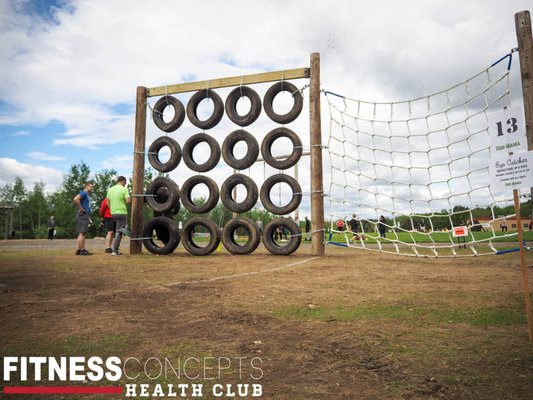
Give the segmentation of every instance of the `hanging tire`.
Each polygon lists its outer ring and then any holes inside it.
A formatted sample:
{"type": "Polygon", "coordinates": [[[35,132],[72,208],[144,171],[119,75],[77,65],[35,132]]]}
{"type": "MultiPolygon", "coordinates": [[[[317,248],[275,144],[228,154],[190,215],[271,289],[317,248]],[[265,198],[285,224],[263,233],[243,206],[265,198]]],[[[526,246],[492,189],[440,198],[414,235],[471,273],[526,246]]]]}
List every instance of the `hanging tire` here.
{"type": "Polygon", "coordinates": [[[265,94],[264,99],[264,110],[271,120],[280,124],[286,124],[295,120],[301,112],[303,108],[303,97],[300,91],[291,83],[284,81],[280,81],[270,87],[265,94]],[[290,111],[285,114],[277,114],[273,109],[273,102],[276,95],[283,91],[288,91],[293,96],[293,105],[290,111]]]}
{"type": "Polygon", "coordinates": [[[181,191],[181,201],[185,209],[193,213],[200,214],[207,213],[217,206],[219,198],[219,190],[216,182],[212,179],[206,176],[197,175],[188,179],[182,184],[181,191]],[[195,204],[192,198],[192,189],[199,184],[205,184],[209,191],[209,196],[204,204],[198,205],[195,204]]]}
{"type": "Polygon", "coordinates": [[[210,254],[215,251],[219,244],[221,239],[221,235],[219,227],[214,222],[209,219],[201,217],[196,217],[189,220],[183,225],[181,241],[186,250],[191,254],[199,256],[205,256],[210,254]],[[199,246],[193,241],[194,231],[197,226],[202,226],[206,228],[210,236],[210,239],[206,246],[199,246]]]}
{"type": "Polygon", "coordinates": [[[155,169],[160,172],[169,172],[173,170],[178,166],[182,156],[181,149],[177,141],[167,136],[161,136],[156,139],[150,146],[148,152],[148,159],[151,166],[155,169]],[[168,161],[164,163],[161,162],[159,158],[159,151],[167,145],[170,149],[170,157],[168,161]]]}
{"type": "Polygon", "coordinates": [[[263,232],[263,244],[271,254],[278,255],[290,255],[299,248],[302,238],[299,228],[295,222],[285,218],[277,218],[267,224],[263,232]],[[286,229],[291,233],[291,237],[286,245],[281,246],[275,241],[274,235],[278,227],[282,227],[282,229],[286,229]]]}
{"type": "Polygon", "coordinates": [[[242,174],[234,174],[225,180],[221,187],[220,196],[222,202],[227,209],[236,213],[242,213],[251,210],[257,202],[258,198],[258,190],[257,186],[253,180],[247,176],[242,174]],[[234,187],[240,184],[244,185],[247,191],[247,196],[243,201],[238,203],[233,199],[232,192],[234,188],[234,187]]]}
{"type": "Polygon", "coordinates": [[[171,96],[164,96],[158,100],[153,108],[152,116],[155,124],[158,128],[165,132],[172,132],[176,130],[181,126],[184,121],[185,117],[185,109],[181,101],[171,96]],[[168,123],[163,120],[163,110],[168,106],[172,106],[175,111],[173,119],[168,123]]]}
{"type": "Polygon", "coordinates": [[[283,127],[281,128],[277,128],[269,132],[262,141],[261,148],[261,154],[266,163],[274,168],[282,170],[294,166],[300,159],[302,155],[302,142],[296,133],[289,129],[283,127]],[[272,146],[275,140],[282,137],[285,137],[291,140],[293,147],[292,152],[287,159],[280,160],[276,159],[272,154],[272,146]]]}
{"type": "MultiPolygon", "coordinates": [[[[165,212],[161,213],[154,211],[154,217],[161,216],[165,216],[172,219],[173,215],[179,214],[180,208],[180,196],[176,196],[175,201],[171,209],[165,212]]],[[[169,196],[167,187],[161,187],[155,191],[155,201],[158,203],[163,203],[167,201],[169,196]]]]}
{"type": "Polygon", "coordinates": [[[277,174],[268,178],[263,184],[260,191],[260,196],[261,202],[265,208],[272,213],[278,215],[286,215],[297,209],[302,199],[302,194],[300,184],[292,177],[285,174],[277,174]],[[270,192],[273,186],[278,183],[285,183],[289,185],[293,194],[291,201],[286,205],[282,207],[274,205],[270,197],[270,192]]]}
{"type": "Polygon", "coordinates": [[[180,241],[180,237],[178,228],[172,219],[164,216],[160,216],[152,219],[144,226],[142,235],[143,237],[143,245],[151,254],[165,255],[173,252],[177,247],[180,241]],[[164,245],[160,246],[156,244],[153,237],[154,232],[156,236],[164,245]]]}
{"type": "Polygon", "coordinates": [[[193,95],[188,102],[187,107],[187,115],[190,122],[195,126],[201,129],[210,129],[217,125],[223,117],[224,111],[224,105],[222,100],[218,94],[212,90],[208,89],[206,90],[200,90],[193,95]],[[212,115],[206,120],[200,120],[197,115],[197,111],[199,103],[206,98],[211,99],[214,103],[214,109],[212,115]]]}
{"type": "Polygon", "coordinates": [[[225,162],[231,167],[238,170],[242,170],[250,167],[256,162],[259,154],[259,146],[257,141],[251,134],[244,130],[236,130],[227,136],[222,145],[222,156],[225,162]],[[244,141],[247,146],[247,152],[243,158],[237,159],[234,155],[234,147],[239,141],[244,141]]]}
{"type": "Polygon", "coordinates": [[[147,203],[152,210],[158,213],[165,213],[173,209],[179,201],[179,187],[174,181],[168,178],[158,177],[153,180],[148,186],[146,192],[147,196],[147,203]],[[162,196],[162,192],[159,191],[163,188],[166,188],[167,192],[167,196],[162,196]]]}
{"type": "Polygon", "coordinates": [[[222,234],[222,241],[225,247],[230,253],[238,255],[243,255],[252,253],[259,245],[260,239],[259,229],[254,221],[248,218],[233,218],[224,227],[222,234]],[[238,244],[235,239],[234,234],[238,228],[243,228],[247,231],[248,237],[247,242],[242,245],[238,244]]]}
{"type": "Polygon", "coordinates": [[[190,137],[185,143],[183,149],[183,161],[188,167],[190,169],[197,172],[207,172],[214,168],[219,162],[221,154],[220,147],[217,141],[210,135],[203,133],[199,133],[190,137]],[[198,144],[206,141],[210,148],[210,156],[206,162],[199,164],[194,161],[193,155],[194,149],[198,144]]]}
{"type": "Polygon", "coordinates": [[[246,86],[241,86],[232,90],[226,99],[225,106],[226,113],[229,119],[236,124],[242,127],[250,125],[257,120],[261,112],[262,105],[260,96],[258,95],[256,91],[246,86]],[[250,111],[246,114],[241,116],[237,111],[236,106],[241,97],[247,97],[251,103],[250,111]]]}

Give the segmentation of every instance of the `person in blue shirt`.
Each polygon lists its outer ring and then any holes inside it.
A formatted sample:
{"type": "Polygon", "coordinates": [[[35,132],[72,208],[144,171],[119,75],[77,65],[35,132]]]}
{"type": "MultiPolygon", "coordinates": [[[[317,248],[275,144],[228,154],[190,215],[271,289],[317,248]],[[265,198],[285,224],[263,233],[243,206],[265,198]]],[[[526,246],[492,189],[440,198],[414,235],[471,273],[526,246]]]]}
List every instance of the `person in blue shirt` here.
{"type": "Polygon", "coordinates": [[[92,213],[90,199],[90,192],[91,194],[95,185],[91,182],[86,182],[84,186],[84,190],[80,191],[80,193],[73,198],[74,202],[78,209],[76,216],[77,229],[79,234],[77,240],[78,249],[75,254],[84,256],[93,254],[85,249],[85,244],[86,234],[92,222],[91,217],[92,213]]]}

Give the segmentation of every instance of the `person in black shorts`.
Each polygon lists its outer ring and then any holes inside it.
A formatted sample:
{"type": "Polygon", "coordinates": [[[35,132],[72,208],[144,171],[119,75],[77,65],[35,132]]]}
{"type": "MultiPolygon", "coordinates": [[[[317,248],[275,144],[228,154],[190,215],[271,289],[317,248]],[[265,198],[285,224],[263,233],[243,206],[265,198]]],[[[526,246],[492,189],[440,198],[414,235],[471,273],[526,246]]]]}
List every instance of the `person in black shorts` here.
{"type": "Polygon", "coordinates": [[[350,241],[361,240],[365,238],[363,236],[358,234],[359,226],[359,222],[356,218],[356,214],[353,214],[351,219],[348,222],[348,224],[349,228],[353,235],[350,241]]]}
{"type": "Polygon", "coordinates": [[[92,211],[91,206],[90,195],[94,189],[94,185],[91,181],[84,184],[84,189],[75,196],[73,200],[77,208],[76,221],[77,230],[79,234],[77,240],[78,249],[77,249],[75,254],[77,255],[86,256],[93,254],[85,249],[85,245],[86,235],[92,223],[91,217],[92,211]]]}
{"type": "Polygon", "coordinates": [[[105,240],[106,250],[105,248],[105,253],[112,254],[112,247],[111,247],[116,231],[116,223],[112,217],[107,199],[107,196],[101,203],[100,211],[100,215],[102,218],[103,225],[107,232],[105,240]]]}

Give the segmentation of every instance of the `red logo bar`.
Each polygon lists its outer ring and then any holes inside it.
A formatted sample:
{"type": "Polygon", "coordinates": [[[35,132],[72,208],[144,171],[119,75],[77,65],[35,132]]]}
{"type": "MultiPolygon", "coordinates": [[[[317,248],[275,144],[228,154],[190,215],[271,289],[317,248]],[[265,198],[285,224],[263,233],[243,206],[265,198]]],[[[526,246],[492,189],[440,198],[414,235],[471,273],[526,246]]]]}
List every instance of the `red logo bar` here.
{"type": "Polygon", "coordinates": [[[4,394],[122,394],[122,387],[96,386],[91,387],[89,386],[84,387],[80,386],[34,386],[30,387],[20,386],[15,386],[13,387],[4,387],[4,394]]]}

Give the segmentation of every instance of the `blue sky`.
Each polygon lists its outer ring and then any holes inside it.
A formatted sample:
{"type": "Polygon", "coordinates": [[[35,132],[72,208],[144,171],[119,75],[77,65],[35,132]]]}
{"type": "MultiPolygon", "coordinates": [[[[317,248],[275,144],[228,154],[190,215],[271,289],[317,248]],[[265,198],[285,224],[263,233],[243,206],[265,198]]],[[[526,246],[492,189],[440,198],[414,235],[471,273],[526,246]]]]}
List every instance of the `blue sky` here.
{"type": "MultiPolygon", "coordinates": [[[[319,51],[322,58],[322,86],[326,89],[369,100],[402,99],[425,95],[456,83],[477,72],[515,47],[514,13],[529,7],[530,1],[521,0],[433,1],[333,1],[329,2],[285,1],[252,2],[241,0],[191,2],[179,0],[58,0],[54,1],[0,0],[0,119],[0,186],[20,175],[28,185],[41,180],[51,189],[57,187],[69,166],[82,160],[94,171],[112,167],[129,177],[132,169],[134,111],[136,85],[151,87],[191,81],[308,66],[310,52],[319,51]]],[[[148,119],[148,144],[160,134],[148,119]]],[[[260,120],[257,128],[263,136],[268,128],[260,120]]],[[[195,131],[187,122],[183,139],[195,131]]],[[[222,180],[229,172],[221,170],[213,173],[222,180]]],[[[308,130],[306,119],[294,128],[308,130]]],[[[306,180],[306,167],[301,167],[302,180],[306,180]]]]}

